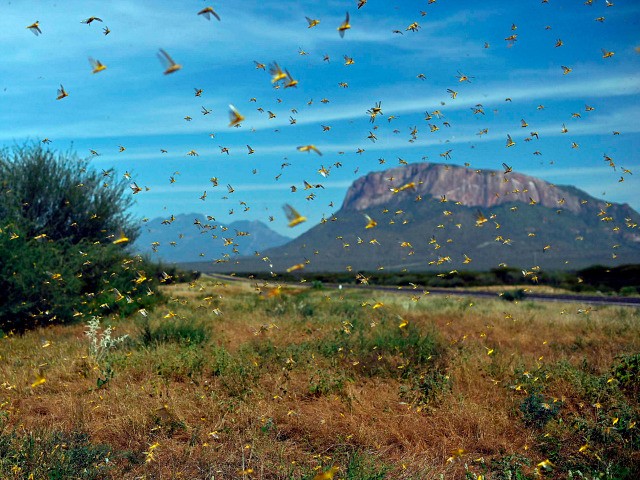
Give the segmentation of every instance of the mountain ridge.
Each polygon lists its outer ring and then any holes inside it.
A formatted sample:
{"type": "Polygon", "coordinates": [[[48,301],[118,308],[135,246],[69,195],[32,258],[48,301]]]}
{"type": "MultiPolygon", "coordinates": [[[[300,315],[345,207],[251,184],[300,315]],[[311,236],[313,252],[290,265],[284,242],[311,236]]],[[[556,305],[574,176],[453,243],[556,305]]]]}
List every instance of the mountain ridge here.
{"type": "Polygon", "coordinates": [[[171,263],[194,262],[200,258],[211,259],[233,254],[250,255],[255,252],[282,245],[292,239],[276,232],[259,220],[239,220],[229,223],[218,222],[211,217],[196,213],[187,213],[163,218],[159,217],[148,220],[143,226],[139,237],[134,244],[135,249],[155,259],[171,263]]]}
{"type": "Polygon", "coordinates": [[[640,263],[640,215],[627,204],[617,204],[595,198],[572,186],[557,186],[540,179],[517,173],[491,170],[478,170],[450,165],[422,163],[370,173],[355,180],[347,192],[339,210],[285,245],[262,251],[259,258],[221,258],[213,269],[219,271],[284,271],[293,267],[316,271],[373,270],[484,270],[504,265],[527,269],[534,267],[553,269],[579,268],[595,264],[615,266],[624,263],[640,263]],[[368,229],[369,217],[376,226],[368,229]]]}
{"type": "MultiPolygon", "coordinates": [[[[361,210],[388,203],[398,192],[393,192],[412,182],[416,187],[409,189],[419,195],[430,195],[434,198],[440,198],[444,195],[449,201],[460,202],[467,206],[489,207],[515,201],[526,203],[533,202],[551,208],[560,205],[564,208],[575,213],[580,211],[581,199],[574,195],[567,195],[567,189],[576,187],[556,185],[535,177],[516,172],[502,172],[494,170],[480,170],[454,165],[427,163],[420,163],[370,173],[355,180],[345,196],[341,209],[350,209],[361,210]]],[[[606,202],[598,200],[582,191],[583,197],[598,201],[600,206],[604,206],[606,202]]]]}

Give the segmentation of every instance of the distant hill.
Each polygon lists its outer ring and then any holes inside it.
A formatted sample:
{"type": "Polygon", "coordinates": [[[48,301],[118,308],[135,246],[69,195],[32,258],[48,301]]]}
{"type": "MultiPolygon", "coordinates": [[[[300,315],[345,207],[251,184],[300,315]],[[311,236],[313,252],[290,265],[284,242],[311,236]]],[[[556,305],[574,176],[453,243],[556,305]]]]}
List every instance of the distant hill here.
{"type": "Polygon", "coordinates": [[[167,218],[155,218],[150,220],[143,225],[140,236],[134,244],[134,248],[140,252],[149,254],[151,258],[171,263],[181,263],[196,262],[202,259],[212,260],[222,257],[226,254],[233,255],[250,255],[255,252],[282,245],[292,239],[277,233],[261,222],[241,220],[226,224],[208,220],[203,214],[182,214],[167,218]]]}
{"type": "Polygon", "coordinates": [[[640,215],[628,205],[614,204],[597,199],[572,186],[555,186],[543,180],[521,174],[487,170],[479,171],[457,166],[423,163],[371,173],[356,180],[348,190],[341,208],[332,216],[287,244],[261,252],[270,259],[267,263],[254,257],[225,260],[205,270],[245,272],[270,270],[283,271],[294,264],[305,263],[307,271],[384,270],[484,270],[504,264],[524,269],[536,266],[547,269],[574,269],[596,264],[616,266],[626,263],[640,263],[640,215]],[[378,223],[374,228],[366,229],[366,214],[378,223]]]}

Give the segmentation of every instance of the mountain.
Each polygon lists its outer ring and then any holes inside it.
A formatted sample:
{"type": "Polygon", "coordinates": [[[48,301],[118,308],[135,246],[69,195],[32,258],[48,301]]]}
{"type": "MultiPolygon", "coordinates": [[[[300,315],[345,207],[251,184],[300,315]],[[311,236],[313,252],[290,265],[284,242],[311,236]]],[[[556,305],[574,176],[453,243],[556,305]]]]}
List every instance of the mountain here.
{"type": "Polygon", "coordinates": [[[385,270],[484,270],[497,267],[501,264],[526,269],[536,266],[547,269],[573,269],[595,264],[615,266],[626,263],[640,263],[640,215],[627,204],[616,204],[597,199],[572,186],[556,186],[537,178],[513,172],[478,170],[450,165],[421,163],[369,174],[355,180],[346,195],[340,210],[321,223],[285,245],[262,252],[269,262],[254,258],[240,258],[215,266],[216,270],[247,272],[269,269],[282,272],[294,264],[305,263],[306,271],[385,270]],[[378,225],[366,229],[369,215],[378,225]]]}
{"type": "Polygon", "coordinates": [[[567,194],[566,188],[558,188],[540,179],[517,173],[505,173],[496,171],[483,171],[448,165],[421,163],[369,174],[356,180],[348,191],[343,202],[342,209],[362,211],[392,203],[399,198],[391,187],[405,185],[411,182],[415,183],[415,188],[409,189],[419,195],[440,199],[444,195],[448,201],[461,203],[466,206],[488,208],[512,202],[530,203],[530,199],[534,199],[538,205],[554,209],[561,205],[564,210],[577,214],[581,212],[581,200],[589,195],[581,191],[571,195],[567,194]]]}
{"type": "Polygon", "coordinates": [[[166,219],[160,218],[154,218],[145,223],[138,238],[134,244],[134,248],[140,252],[149,254],[150,258],[172,263],[198,262],[201,258],[210,259],[222,258],[225,254],[244,255],[250,255],[255,252],[282,245],[292,239],[277,233],[260,221],[249,221],[243,220],[224,225],[208,219],[204,215],[193,213],[176,215],[166,219]]]}

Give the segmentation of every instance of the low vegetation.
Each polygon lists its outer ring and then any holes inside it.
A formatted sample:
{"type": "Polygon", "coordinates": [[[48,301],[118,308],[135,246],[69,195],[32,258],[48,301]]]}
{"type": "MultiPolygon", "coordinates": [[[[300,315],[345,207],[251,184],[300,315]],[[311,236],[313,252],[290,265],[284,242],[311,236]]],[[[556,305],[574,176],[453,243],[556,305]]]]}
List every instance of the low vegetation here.
{"type": "MultiPolygon", "coordinates": [[[[545,287],[572,292],[595,293],[610,295],[640,295],[640,265],[631,264],[615,267],[595,266],[575,271],[557,271],[535,270],[524,272],[516,268],[504,267],[494,268],[487,271],[453,271],[448,273],[438,272],[360,272],[356,275],[347,271],[323,273],[305,272],[304,277],[310,282],[314,281],[337,284],[347,284],[360,283],[358,279],[366,279],[370,285],[404,286],[420,285],[433,288],[464,288],[502,286],[508,289],[517,286],[545,287]]],[[[291,281],[298,281],[301,276],[294,273],[280,273],[279,278],[291,281]]],[[[266,280],[270,279],[270,272],[254,273],[253,277],[266,280]]]]}
{"type": "Polygon", "coordinates": [[[640,348],[640,311],[628,308],[533,303],[528,301],[475,300],[419,294],[413,297],[373,291],[278,286],[264,282],[200,280],[163,287],[157,308],[129,316],[94,316],[89,323],[51,325],[0,339],[0,478],[51,478],[310,479],[336,466],[335,480],[468,478],[473,479],[552,478],[631,479],[640,477],[640,417],[638,383],[640,348]]]}

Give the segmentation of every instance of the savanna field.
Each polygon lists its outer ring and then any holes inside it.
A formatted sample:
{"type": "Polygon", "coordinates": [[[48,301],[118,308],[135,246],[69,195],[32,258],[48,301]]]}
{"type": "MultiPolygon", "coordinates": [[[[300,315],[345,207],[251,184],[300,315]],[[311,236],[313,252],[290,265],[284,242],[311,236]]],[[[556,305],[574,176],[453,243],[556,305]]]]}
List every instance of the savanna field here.
{"type": "Polygon", "coordinates": [[[156,307],[124,318],[114,315],[68,325],[58,325],[6,336],[0,340],[0,477],[10,479],[99,478],[156,479],[429,479],[636,478],[640,473],[639,397],[640,331],[638,309],[623,307],[590,307],[578,304],[541,303],[432,296],[419,289],[395,294],[374,291],[274,284],[245,280],[202,279],[162,287],[156,307]]]}
{"type": "Polygon", "coordinates": [[[640,480],[640,124],[637,120],[640,90],[640,2],[631,0],[459,0],[199,1],[69,0],[1,3],[0,26],[0,480],[640,480]]]}

